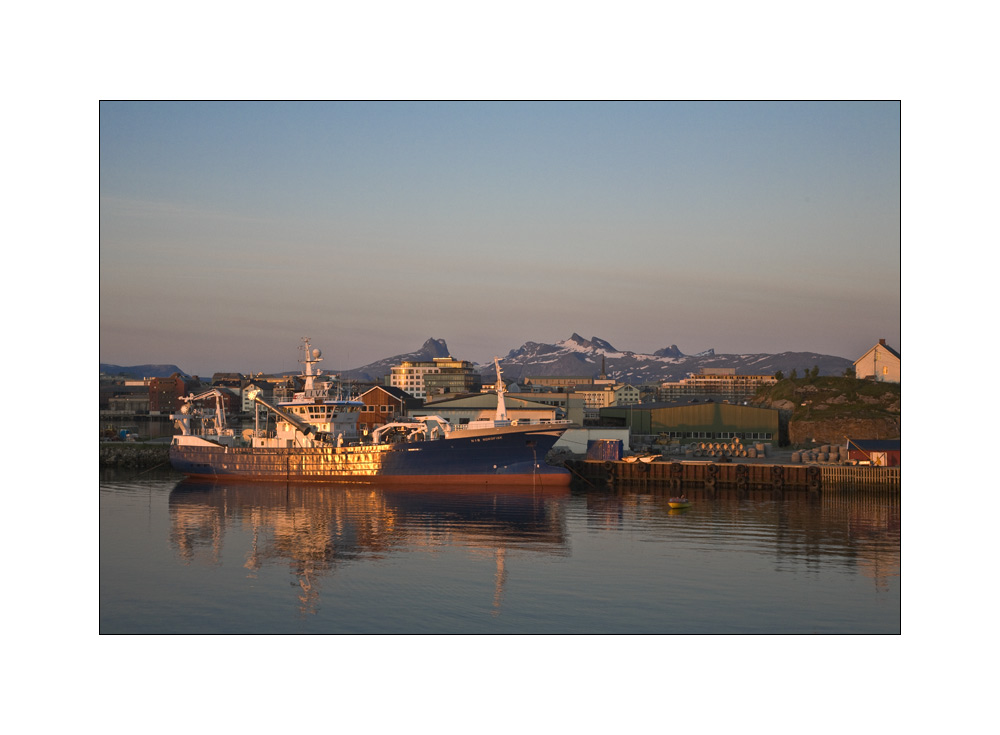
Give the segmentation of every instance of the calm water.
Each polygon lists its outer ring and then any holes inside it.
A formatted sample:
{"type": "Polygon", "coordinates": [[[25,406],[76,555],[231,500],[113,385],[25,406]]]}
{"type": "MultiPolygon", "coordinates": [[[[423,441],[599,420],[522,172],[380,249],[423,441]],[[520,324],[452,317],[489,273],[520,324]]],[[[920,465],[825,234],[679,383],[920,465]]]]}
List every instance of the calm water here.
{"type": "Polygon", "coordinates": [[[679,512],[668,508],[665,493],[488,491],[405,491],[358,486],[216,485],[183,481],[175,475],[129,477],[104,473],[100,487],[100,633],[105,634],[212,633],[601,634],[900,633],[900,504],[897,498],[787,493],[688,492],[695,506],[679,512]]]}

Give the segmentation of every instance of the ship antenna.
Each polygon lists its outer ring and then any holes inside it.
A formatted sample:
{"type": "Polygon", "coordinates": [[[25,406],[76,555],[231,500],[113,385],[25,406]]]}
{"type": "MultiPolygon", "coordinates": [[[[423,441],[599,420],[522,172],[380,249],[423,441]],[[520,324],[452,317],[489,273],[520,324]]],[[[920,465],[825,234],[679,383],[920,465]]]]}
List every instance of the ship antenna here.
{"type": "Polygon", "coordinates": [[[305,366],[304,374],[305,388],[307,395],[312,391],[315,377],[322,375],[322,371],[318,370],[314,373],[313,370],[313,365],[319,363],[322,359],[322,354],[320,349],[311,350],[310,337],[303,337],[303,345],[301,348],[305,353],[303,362],[305,366]]]}
{"type": "Polygon", "coordinates": [[[506,421],[507,419],[504,397],[505,388],[501,376],[501,371],[497,357],[494,357],[497,377],[496,380],[497,407],[495,421],[506,421]]]}

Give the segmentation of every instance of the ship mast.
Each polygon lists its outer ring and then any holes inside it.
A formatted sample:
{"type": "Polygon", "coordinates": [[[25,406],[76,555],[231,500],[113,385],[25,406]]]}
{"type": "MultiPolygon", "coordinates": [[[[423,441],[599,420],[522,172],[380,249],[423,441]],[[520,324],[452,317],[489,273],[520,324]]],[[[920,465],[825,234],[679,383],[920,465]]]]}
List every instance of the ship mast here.
{"type": "Polygon", "coordinates": [[[321,371],[317,370],[313,373],[313,365],[318,364],[322,359],[322,354],[320,349],[311,349],[309,337],[303,337],[303,349],[305,353],[304,360],[300,361],[306,366],[303,375],[305,381],[304,392],[307,397],[312,394],[313,388],[314,378],[321,375],[321,371]]]}
{"type": "Polygon", "coordinates": [[[496,379],[497,407],[495,421],[506,421],[507,419],[504,397],[505,388],[501,376],[501,371],[497,357],[495,357],[496,379]]]}

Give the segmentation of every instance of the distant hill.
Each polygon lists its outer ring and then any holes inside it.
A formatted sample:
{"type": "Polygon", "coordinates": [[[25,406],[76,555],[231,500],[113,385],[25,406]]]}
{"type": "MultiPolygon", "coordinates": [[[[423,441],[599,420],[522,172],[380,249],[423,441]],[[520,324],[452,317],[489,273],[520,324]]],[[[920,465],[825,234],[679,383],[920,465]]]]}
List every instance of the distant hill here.
{"type": "Polygon", "coordinates": [[[122,375],[136,379],[140,379],[148,377],[169,377],[175,373],[179,373],[183,376],[188,376],[185,372],[175,365],[151,364],[131,366],[123,366],[111,364],[100,363],[100,372],[104,374],[115,376],[122,375]]]}

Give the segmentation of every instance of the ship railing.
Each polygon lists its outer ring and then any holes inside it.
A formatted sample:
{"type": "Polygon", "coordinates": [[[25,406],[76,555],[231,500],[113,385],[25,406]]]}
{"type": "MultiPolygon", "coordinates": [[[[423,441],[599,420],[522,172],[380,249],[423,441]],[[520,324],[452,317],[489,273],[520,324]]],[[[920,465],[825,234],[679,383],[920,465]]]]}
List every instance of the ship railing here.
{"type": "MultiPolygon", "coordinates": [[[[537,425],[554,426],[567,426],[574,423],[570,420],[542,419],[532,419],[525,418],[521,419],[513,419],[503,424],[505,426],[533,426],[537,425]]],[[[468,424],[452,425],[452,431],[458,431],[469,428],[477,428],[471,425],[475,422],[471,422],[468,424]]],[[[489,423],[489,418],[484,422],[489,423]]]]}

